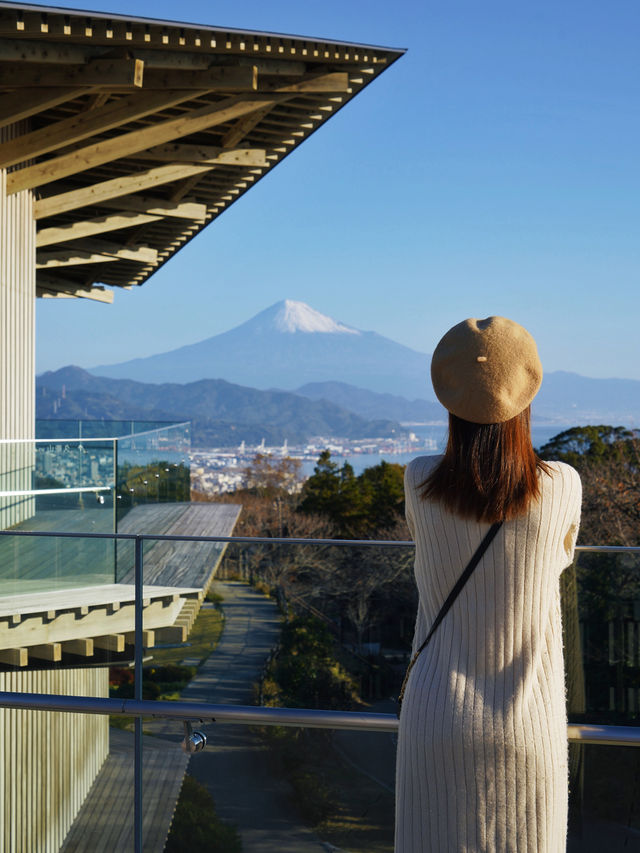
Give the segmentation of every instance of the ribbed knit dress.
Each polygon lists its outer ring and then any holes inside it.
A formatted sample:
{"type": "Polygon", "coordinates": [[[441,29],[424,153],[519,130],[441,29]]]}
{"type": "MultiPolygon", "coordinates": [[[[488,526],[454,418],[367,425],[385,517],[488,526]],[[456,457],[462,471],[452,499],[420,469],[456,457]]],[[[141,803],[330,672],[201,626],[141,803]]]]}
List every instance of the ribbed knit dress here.
{"type": "MultiPolygon", "coordinates": [[[[413,668],[403,702],[398,739],[396,786],[396,853],[565,853],[568,807],[567,728],[559,586],[559,575],[572,561],[580,517],[581,485],[575,469],[554,461],[551,475],[540,474],[541,495],[522,517],[505,523],[413,668]]],[[[461,519],[445,511],[439,503],[421,500],[418,489],[440,457],[420,457],[408,464],[405,475],[406,515],[416,546],[415,575],[420,598],[413,647],[418,649],[444,602],[490,525],[461,519]]]]}

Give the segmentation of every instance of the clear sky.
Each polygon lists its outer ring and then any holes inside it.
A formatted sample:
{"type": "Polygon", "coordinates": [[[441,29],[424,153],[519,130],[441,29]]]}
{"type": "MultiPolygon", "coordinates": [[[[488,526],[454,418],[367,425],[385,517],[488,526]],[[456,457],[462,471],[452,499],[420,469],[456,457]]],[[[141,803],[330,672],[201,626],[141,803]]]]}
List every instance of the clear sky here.
{"type": "Polygon", "coordinates": [[[299,300],[354,327],[375,331],[427,353],[449,327],[464,318],[502,314],[522,322],[536,337],[546,370],[568,370],[595,377],[640,378],[640,60],[640,5],[634,0],[606,4],[598,0],[540,0],[534,3],[491,0],[325,0],[321,4],[294,0],[219,0],[215,3],[198,0],[87,0],[67,7],[328,38],[406,48],[409,52],[178,254],[139,290],[116,292],[113,306],[82,300],[38,300],[38,371],[73,363],[85,367],[161,352],[223,332],[284,297],[299,300]]]}

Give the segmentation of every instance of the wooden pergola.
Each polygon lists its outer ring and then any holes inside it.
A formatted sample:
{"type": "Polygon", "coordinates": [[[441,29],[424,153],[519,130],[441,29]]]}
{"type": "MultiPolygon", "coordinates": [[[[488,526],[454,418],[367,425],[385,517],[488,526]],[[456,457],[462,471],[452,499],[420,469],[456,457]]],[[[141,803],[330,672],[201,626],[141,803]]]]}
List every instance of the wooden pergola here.
{"type": "Polygon", "coordinates": [[[83,297],[111,303],[114,292],[104,286],[128,288],[144,283],[169,258],[244,193],[404,52],[398,50],[294,37],[0,2],[0,157],[0,169],[7,168],[7,196],[30,189],[36,226],[36,294],[48,297],[83,297]]]}

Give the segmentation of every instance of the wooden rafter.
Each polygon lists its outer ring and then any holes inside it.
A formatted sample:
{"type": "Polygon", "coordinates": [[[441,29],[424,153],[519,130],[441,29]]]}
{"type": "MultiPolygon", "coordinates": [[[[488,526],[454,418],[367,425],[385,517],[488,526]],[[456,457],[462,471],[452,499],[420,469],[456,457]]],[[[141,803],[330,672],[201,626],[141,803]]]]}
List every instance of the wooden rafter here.
{"type": "Polygon", "coordinates": [[[223,136],[222,145],[225,148],[232,148],[238,145],[265,116],[270,112],[273,107],[273,103],[269,103],[252,113],[236,121],[230,130],[223,136]]]}
{"type": "Polygon", "coordinates": [[[79,250],[74,251],[61,249],[58,251],[45,254],[39,256],[36,262],[36,270],[49,270],[57,268],[82,265],[109,263],[116,262],[118,259],[112,256],[107,256],[79,250]]]}
{"type": "MultiPolygon", "coordinates": [[[[180,117],[155,124],[142,130],[134,131],[81,148],[44,162],[13,172],[7,176],[7,193],[11,194],[24,189],[30,189],[109,162],[132,155],[147,148],[152,144],[159,144],[221,124],[259,109],[265,104],[263,100],[258,101],[232,98],[191,111],[180,117]]],[[[2,155],[2,146],[0,146],[0,158],[2,155]]]]}
{"type": "Polygon", "coordinates": [[[20,136],[0,145],[0,168],[16,164],[100,133],[112,129],[191,99],[193,96],[182,90],[148,94],[141,92],[132,93],[89,113],[82,113],[20,136]]]}
{"type": "Polygon", "coordinates": [[[156,264],[158,253],[157,249],[144,245],[136,245],[137,241],[137,235],[133,235],[130,242],[125,245],[121,243],[114,243],[105,240],[85,239],[79,242],[73,242],[69,248],[72,249],[77,247],[82,250],[100,254],[104,256],[111,256],[118,259],[126,260],[148,264],[156,264]]]}
{"type": "Polygon", "coordinates": [[[207,215],[207,205],[188,200],[179,203],[166,199],[160,199],[142,195],[131,195],[123,198],[101,200],[100,207],[113,208],[120,211],[141,213],[156,216],[174,218],[199,222],[204,222],[207,215]]]}
{"type": "Polygon", "coordinates": [[[12,39],[0,39],[0,61],[27,62],[42,62],[54,65],[58,63],[67,64],[80,64],[95,56],[98,51],[92,46],[84,46],[72,44],[65,44],[47,43],[43,41],[23,39],[16,40],[12,39]]]}
{"type": "Polygon", "coordinates": [[[0,128],[32,116],[42,111],[53,108],[59,105],[83,96],[92,92],[93,88],[66,87],[39,89],[26,89],[0,96],[0,128]]]}
{"type": "Polygon", "coordinates": [[[109,304],[113,303],[113,291],[100,287],[83,287],[75,283],[58,281],[52,277],[38,273],[36,280],[36,296],[55,298],[84,298],[109,304]]]}
{"type": "Polygon", "coordinates": [[[173,143],[163,145],[158,145],[136,154],[136,159],[145,159],[158,161],[205,163],[227,165],[254,166],[267,166],[266,149],[244,148],[224,149],[218,146],[196,145],[173,143]]]}
{"type": "Polygon", "coordinates": [[[56,251],[38,251],[36,269],[43,269],[58,266],[66,266],[104,262],[115,260],[127,260],[147,264],[155,264],[157,260],[157,250],[144,246],[135,246],[123,247],[122,245],[100,240],[85,239],[80,241],[76,241],[68,248],[63,245],[56,251]]]}
{"type": "Polygon", "coordinates": [[[122,86],[140,88],[143,84],[144,62],[138,59],[96,59],[80,65],[52,65],[41,63],[34,64],[28,63],[0,62],[0,80],[3,88],[19,88],[32,87],[49,88],[67,86],[104,86],[106,82],[111,87],[122,86]]]}
{"type": "Polygon", "coordinates": [[[349,91],[349,75],[345,72],[330,73],[318,75],[310,74],[299,80],[293,80],[285,84],[280,81],[272,83],[266,83],[260,86],[260,91],[267,91],[299,93],[341,93],[349,91]]]}
{"type": "Polygon", "coordinates": [[[112,231],[143,225],[160,220],[161,216],[142,213],[128,212],[117,215],[108,215],[87,220],[83,220],[62,226],[46,228],[39,230],[36,235],[36,247],[43,247],[94,236],[112,231]]]}
{"type": "Polygon", "coordinates": [[[109,200],[178,180],[197,174],[206,172],[215,167],[184,164],[169,164],[80,188],[39,200],[34,203],[34,216],[36,220],[90,205],[99,205],[105,200],[109,200]]]}
{"type": "MultiPolygon", "coordinates": [[[[250,93],[258,90],[258,72],[255,65],[222,65],[199,70],[150,68],[145,70],[144,81],[144,89],[148,91],[152,90],[173,89],[206,90],[224,93],[239,92],[250,93]]],[[[120,88],[117,84],[112,87],[110,80],[106,85],[116,91],[120,88]]]]}

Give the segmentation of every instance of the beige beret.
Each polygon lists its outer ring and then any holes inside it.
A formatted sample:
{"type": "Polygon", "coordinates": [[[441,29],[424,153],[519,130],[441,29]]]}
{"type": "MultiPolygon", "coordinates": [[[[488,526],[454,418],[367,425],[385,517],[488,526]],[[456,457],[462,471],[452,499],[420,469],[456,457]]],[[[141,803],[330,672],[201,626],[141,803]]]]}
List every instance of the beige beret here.
{"type": "Polygon", "coordinates": [[[528,406],[538,391],[542,381],[542,368],[535,341],[528,331],[516,322],[502,317],[494,316],[482,320],[468,319],[451,328],[439,342],[433,354],[431,368],[433,386],[437,397],[448,411],[467,421],[484,424],[504,422],[516,416],[528,406]]]}

